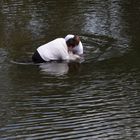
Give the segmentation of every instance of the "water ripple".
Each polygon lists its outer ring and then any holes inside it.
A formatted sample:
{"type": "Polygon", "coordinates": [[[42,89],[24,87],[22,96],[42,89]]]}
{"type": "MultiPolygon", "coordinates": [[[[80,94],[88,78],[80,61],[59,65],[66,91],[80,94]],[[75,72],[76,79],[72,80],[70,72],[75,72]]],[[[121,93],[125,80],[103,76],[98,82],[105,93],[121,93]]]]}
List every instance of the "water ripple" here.
{"type": "MultiPolygon", "coordinates": [[[[140,78],[139,56],[135,59],[130,56],[126,55],[129,45],[130,37],[128,32],[135,32],[136,30],[132,31],[132,27],[127,28],[132,24],[131,19],[122,15],[127,11],[127,15],[131,15],[122,2],[117,0],[108,2],[99,0],[71,1],[39,1],[14,0],[10,1],[2,1],[1,10],[1,14],[2,18],[0,22],[1,32],[2,30],[1,47],[10,47],[9,56],[16,57],[17,62],[10,63],[6,61],[8,52],[4,49],[0,48],[0,89],[0,140],[7,140],[24,139],[29,140],[48,139],[59,140],[74,139],[85,140],[89,139],[98,140],[125,140],[140,139],[140,106],[139,97],[140,88],[139,84],[140,78]],[[32,63],[19,63],[23,54],[27,54],[32,55],[27,51],[34,49],[33,44],[37,46],[44,42],[57,36],[65,35],[68,33],[79,33],[84,46],[85,61],[79,64],[75,63],[70,64],[64,63],[58,63],[35,65],[32,63]]],[[[138,36],[133,37],[137,40],[138,36]]],[[[130,44],[133,45],[133,41],[130,44]]]]}
{"type": "MultiPolygon", "coordinates": [[[[24,111],[26,114],[23,120],[23,116],[20,118],[15,118],[19,121],[0,129],[1,135],[3,139],[18,139],[22,138],[33,139],[85,139],[89,138],[98,139],[104,138],[105,139],[116,139],[126,137],[131,133],[135,133],[138,135],[140,125],[138,123],[137,125],[133,124],[133,121],[139,122],[139,115],[138,106],[134,104],[131,110],[129,106],[132,105],[126,99],[127,95],[117,95],[106,93],[108,94],[96,94],[90,93],[89,95],[85,94],[86,96],[78,94],[67,96],[55,95],[49,96],[51,97],[36,99],[39,97],[36,97],[34,104],[29,104],[34,106],[34,110],[33,107],[31,112],[29,108],[25,108],[24,111]],[[128,102],[128,105],[122,103],[124,102],[128,102]],[[5,131],[9,135],[4,135],[5,131]],[[16,133],[16,136],[12,136],[16,133]],[[131,132],[133,128],[133,132],[131,132]],[[124,134],[122,133],[124,130],[124,134]]],[[[34,100],[28,100],[31,102],[34,100]]]]}

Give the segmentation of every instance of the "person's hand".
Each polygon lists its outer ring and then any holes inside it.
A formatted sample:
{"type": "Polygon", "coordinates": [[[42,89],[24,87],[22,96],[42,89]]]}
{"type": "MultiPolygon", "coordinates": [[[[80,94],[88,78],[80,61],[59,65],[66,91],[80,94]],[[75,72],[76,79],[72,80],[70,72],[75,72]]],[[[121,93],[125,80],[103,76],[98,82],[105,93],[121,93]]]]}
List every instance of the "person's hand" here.
{"type": "Polygon", "coordinates": [[[75,60],[80,60],[80,56],[75,54],[74,53],[75,60]]]}
{"type": "Polygon", "coordinates": [[[69,53],[69,59],[74,61],[77,60],[77,61],[80,60],[81,57],[78,55],[71,53],[69,53]]]}

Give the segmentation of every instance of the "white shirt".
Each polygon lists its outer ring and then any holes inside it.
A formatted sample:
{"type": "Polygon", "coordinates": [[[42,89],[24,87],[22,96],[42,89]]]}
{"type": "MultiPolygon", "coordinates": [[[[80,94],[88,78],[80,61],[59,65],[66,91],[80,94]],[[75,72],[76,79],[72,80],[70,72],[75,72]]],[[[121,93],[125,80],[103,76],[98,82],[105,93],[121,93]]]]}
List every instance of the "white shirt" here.
{"type": "MultiPolygon", "coordinates": [[[[81,40],[78,45],[73,48],[73,51],[76,52],[74,53],[79,55],[83,54],[83,46],[81,42],[81,40]]],[[[74,35],[70,34],[66,36],[65,39],[66,41],[74,37],[74,35]]]]}
{"type": "Polygon", "coordinates": [[[66,42],[64,38],[58,38],[54,40],[41,46],[38,48],[37,49],[38,52],[43,59],[43,60],[47,61],[54,60],[68,60],[69,58],[68,48],[66,42]]]}

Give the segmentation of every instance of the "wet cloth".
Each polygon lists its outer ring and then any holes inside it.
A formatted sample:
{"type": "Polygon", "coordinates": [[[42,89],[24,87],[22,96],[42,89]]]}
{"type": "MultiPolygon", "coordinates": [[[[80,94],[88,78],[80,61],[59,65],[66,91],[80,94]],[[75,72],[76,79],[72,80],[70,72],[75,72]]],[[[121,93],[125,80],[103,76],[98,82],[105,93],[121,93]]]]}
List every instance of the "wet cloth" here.
{"type": "Polygon", "coordinates": [[[37,48],[37,52],[35,52],[35,53],[32,58],[33,58],[33,61],[38,63],[38,60],[40,63],[40,59],[43,63],[43,61],[48,62],[46,61],[57,60],[69,60],[69,56],[68,49],[66,42],[64,38],[58,38],[54,40],[41,46],[37,48]]]}

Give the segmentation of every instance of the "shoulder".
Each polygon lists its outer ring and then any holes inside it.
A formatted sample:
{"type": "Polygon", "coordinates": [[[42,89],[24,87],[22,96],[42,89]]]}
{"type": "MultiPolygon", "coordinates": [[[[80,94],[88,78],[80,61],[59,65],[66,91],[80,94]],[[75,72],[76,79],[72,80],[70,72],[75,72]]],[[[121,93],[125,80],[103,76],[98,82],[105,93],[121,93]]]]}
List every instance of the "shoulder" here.
{"type": "Polygon", "coordinates": [[[64,38],[57,38],[53,41],[60,42],[66,42],[64,38]]]}
{"type": "Polygon", "coordinates": [[[67,34],[69,35],[65,36],[65,39],[66,41],[74,37],[75,36],[71,34],[67,34]]]}
{"type": "Polygon", "coordinates": [[[53,44],[56,44],[54,45],[59,46],[60,49],[62,46],[66,47],[66,45],[67,47],[66,42],[64,38],[55,38],[57,39],[53,40],[53,44]]]}
{"type": "Polygon", "coordinates": [[[65,44],[65,42],[66,42],[64,38],[57,38],[48,43],[53,44],[65,44]]]}
{"type": "Polygon", "coordinates": [[[74,48],[81,49],[83,49],[83,46],[80,40],[79,44],[74,48]]]}
{"type": "Polygon", "coordinates": [[[83,46],[81,42],[81,40],[78,45],[73,49],[75,53],[76,54],[80,55],[83,54],[83,46]]]}

